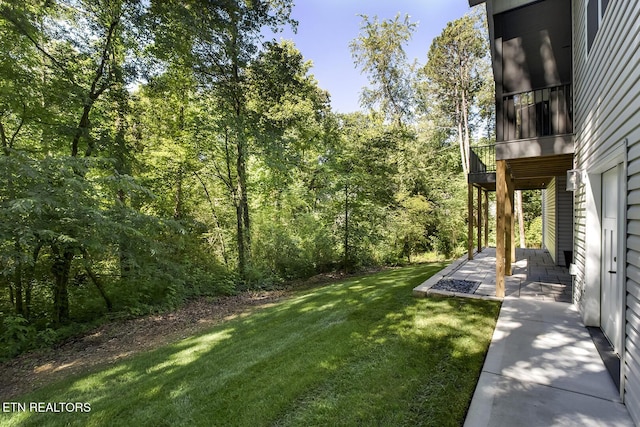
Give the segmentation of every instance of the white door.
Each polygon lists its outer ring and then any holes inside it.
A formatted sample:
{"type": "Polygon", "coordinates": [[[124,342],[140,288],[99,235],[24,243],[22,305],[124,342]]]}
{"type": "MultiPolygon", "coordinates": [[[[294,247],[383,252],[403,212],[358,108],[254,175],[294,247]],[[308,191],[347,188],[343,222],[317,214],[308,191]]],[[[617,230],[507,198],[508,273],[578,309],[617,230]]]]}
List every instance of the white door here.
{"type": "Polygon", "coordinates": [[[614,349],[618,354],[621,341],[621,329],[620,324],[622,316],[622,294],[618,285],[617,259],[618,221],[619,167],[617,166],[604,173],[602,177],[602,262],[601,269],[602,273],[601,282],[601,327],[614,349]]]}

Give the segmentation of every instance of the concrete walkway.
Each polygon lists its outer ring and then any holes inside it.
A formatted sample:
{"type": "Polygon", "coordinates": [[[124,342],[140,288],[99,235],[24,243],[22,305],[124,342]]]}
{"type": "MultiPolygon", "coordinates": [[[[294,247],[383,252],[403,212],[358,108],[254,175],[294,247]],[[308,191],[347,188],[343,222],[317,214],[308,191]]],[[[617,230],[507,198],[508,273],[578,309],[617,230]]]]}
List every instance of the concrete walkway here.
{"type": "MultiPolygon", "coordinates": [[[[571,295],[571,281],[565,268],[554,266],[547,252],[536,250],[519,250],[514,268],[514,275],[507,279],[506,293],[488,352],[465,422],[465,427],[504,426],[630,426],[634,425],[594,344],[575,307],[569,303],[571,295]]],[[[436,277],[414,289],[415,296],[438,294],[451,295],[445,291],[432,290],[439,280],[450,277],[480,282],[472,295],[452,294],[469,297],[495,299],[495,252],[486,249],[471,262],[461,258],[436,277]]]]}
{"type": "Polygon", "coordinates": [[[551,301],[512,297],[507,297],[504,301],[485,362],[465,422],[465,427],[498,426],[628,426],[634,425],[603,363],[587,330],[582,324],[579,314],[571,304],[551,301]]]}

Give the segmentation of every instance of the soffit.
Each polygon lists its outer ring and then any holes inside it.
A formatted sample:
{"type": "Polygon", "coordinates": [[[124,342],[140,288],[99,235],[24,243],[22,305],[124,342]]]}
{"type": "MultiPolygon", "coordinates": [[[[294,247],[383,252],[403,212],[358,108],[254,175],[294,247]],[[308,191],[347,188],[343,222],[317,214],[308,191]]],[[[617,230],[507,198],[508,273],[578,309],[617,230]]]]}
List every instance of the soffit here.
{"type": "Polygon", "coordinates": [[[558,176],[565,176],[567,171],[573,168],[573,155],[568,155],[546,156],[530,158],[514,159],[506,161],[510,172],[516,183],[516,187],[520,186],[523,189],[545,188],[552,178],[558,176]]]}

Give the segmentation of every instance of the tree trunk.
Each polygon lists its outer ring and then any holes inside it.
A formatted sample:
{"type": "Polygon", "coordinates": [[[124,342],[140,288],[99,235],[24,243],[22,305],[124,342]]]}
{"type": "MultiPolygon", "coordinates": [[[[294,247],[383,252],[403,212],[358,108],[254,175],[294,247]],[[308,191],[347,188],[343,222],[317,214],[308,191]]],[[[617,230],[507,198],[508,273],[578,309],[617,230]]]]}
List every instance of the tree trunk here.
{"type": "Polygon", "coordinates": [[[91,260],[87,251],[83,248],[83,254],[84,266],[85,270],[89,276],[96,287],[101,296],[105,302],[108,312],[112,312],[112,303],[105,290],[99,278],[91,268],[91,260]]]}
{"type": "Polygon", "coordinates": [[[344,188],[345,202],[345,206],[344,215],[345,219],[344,232],[344,250],[343,269],[348,272],[349,266],[349,217],[348,213],[349,207],[349,200],[348,195],[349,187],[346,183],[344,188]]]}
{"type": "Polygon", "coordinates": [[[14,288],[11,282],[8,283],[9,298],[11,305],[15,306],[15,301],[14,288]]]}
{"type": "Polygon", "coordinates": [[[462,93],[462,115],[463,133],[464,131],[463,140],[463,148],[464,156],[463,160],[464,164],[464,169],[467,175],[470,171],[470,163],[469,159],[470,143],[470,132],[468,118],[468,103],[466,95],[464,91],[462,93]]]}
{"type": "Polygon", "coordinates": [[[468,154],[465,153],[463,131],[463,124],[461,118],[460,105],[458,102],[456,105],[456,116],[458,121],[457,124],[457,134],[459,147],[461,158],[461,164],[465,178],[468,174],[466,158],[468,154]]]}
{"type": "MultiPolygon", "coordinates": [[[[465,178],[469,173],[468,148],[469,143],[468,136],[468,122],[466,108],[466,101],[464,98],[464,94],[460,93],[460,98],[456,102],[456,107],[457,133],[458,141],[461,157],[461,164],[465,178]]],[[[458,95],[458,91],[456,88],[456,98],[458,95]]]]}
{"type": "Polygon", "coordinates": [[[216,209],[205,182],[197,172],[193,172],[194,174],[201,184],[203,188],[209,204],[214,222],[217,230],[222,252],[223,259],[226,266],[228,266],[228,259],[224,237],[222,233],[222,228],[216,213],[216,209]]]}
{"type": "Polygon", "coordinates": [[[15,313],[18,315],[24,316],[25,312],[23,296],[23,270],[22,253],[22,249],[18,240],[18,236],[16,236],[14,246],[16,253],[16,260],[14,274],[14,298],[15,313]]]}
{"type": "Polygon", "coordinates": [[[26,319],[30,319],[31,315],[31,297],[32,285],[31,281],[26,283],[25,292],[25,300],[24,311],[24,315],[26,319]]]}
{"type": "Polygon", "coordinates": [[[69,318],[69,307],[68,284],[73,257],[73,253],[69,250],[65,248],[60,255],[60,249],[52,245],[52,250],[54,253],[54,261],[51,270],[54,277],[54,294],[53,319],[55,323],[59,325],[68,322],[69,318]]]}
{"type": "MultiPolygon", "coordinates": [[[[18,315],[24,315],[23,292],[22,262],[18,261],[16,264],[14,274],[14,288],[15,292],[14,299],[15,313],[18,315]]],[[[20,256],[18,253],[18,257],[20,256]]]]}
{"type": "Polygon", "coordinates": [[[5,129],[3,124],[0,120],[0,140],[2,147],[4,155],[9,156],[10,152],[6,135],[5,129]]]}
{"type": "MultiPolygon", "coordinates": [[[[83,107],[83,113],[80,120],[72,141],[72,156],[76,157],[79,150],[79,143],[82,137],[88,137],[90,121],[89,119],[92,108],[95,102],[100,96],[109,86],[109,82],[101,82],[104,76],[106,66],[109,61],[109,56],[111,52],[111,47],[116,28],[119,25],[120,19],[119,13],[116,18],[111,21],[107,29],[106,40],[101,55],[100,62],[95,72],[89,92],[87,95],[87,99],[83,107]]],[[[88,142],[84,157],[90,157],[94,148],[94,142],[89,138],[87,138],[88,142]]]]}
{"type": "MultiPolygon", "coordinates": [[[[89,130],[89,117],[93,104],[93,100],[91,100],[83,106],[83,113],[80,120],[72,141],[72,145],[71,154],[74,158],[78,155],[79,147],[79,142],[84,135],[86,137],[89,130]]],[[[91,153],[92,149],[91,144],[89,144],[85,153],[88,157],[91,153]]]]}
{"type": "Polygon", "coordinates": [[[182,163],[181,163],[178,168],[176,179],[176,191],[174,199],[175,203],[174,208],[174,212],[173,216],[175,220],[180,220],[183,216],[183,179],[184,167],[182,163]]]}
{"type": "MultiPolygon", "coordinates": [[[[225,134],[225,156],[226,178],[222,179],[227,187],[236,211],[236,239],[238,255],[238,273],[243,281],[246,277],[246,263],[245,230],[244,221],[245,215],[243,211],[243,206],[240,195],[238,193],[242,187],[240,183],[234,181],[234,170],[236,181],[239,180],[237,175],[238,169],[238,153],[233,153],[229,146],[229,141],[233,139],[233,130],[227,128],[225,134]]],[[[239,142],[236,139],[236,144],[239,142]]]]}
{"type": "Polygon", "coordinates": [[[242,134],[242,129],[237,129],[236,140],[237,147],[236,156],[236,174],[237,178],[236,197],[236,207],[238,242],[239,269],[241,277],[245,279],[247,266],[250,262],[250,227],[247,188],[246,175],[246,142],[242,134]]]}
{"type": "Polygon", "coordinates": [[[242,207],[242,221],[244,229],[245,247],[248,256],[250,256],[251,241],[250,228],[250,216],[248,200],[246,162],[246,142],[242,141],[240,145],[242,149],[239,148],[238,161],[238,190],[239,200],[242,207]]]}
{"type": "Polygon", "coordinates": [[[240,56],[239,35],[242,25],[237,15],[232,15],[232,21],[230,45],[231,49],[231,60],[232,72],[231,76],[232,92],[231,100],[234,117],[236,152],[236,166],[235,170],[237,179],[236,195],[237,199],[237,209],[239,264],[241,276],[245,279],[247,265],[251,265],[251,237],[250,218],[248,198],[246,162],[248,157],[248,144],[246,136],[245,117],[245,97],[241,72],[242,61],[240,56]]]}
{"type": "Polygon", "coordinates": [[[236,201],[236,215],[237,235],[238,257],[238,269],[240,277],[244,280],[246,276],[245,242],[244,234],[242,206],[240,205],[239,201],[236,201]]]}
{"type": "Polygon", "coordinates": [[[240,210],[236,212],[241,216],[238,220],[240,225],[243,229],[241,234],[243,240],[242,245],[244,264],[245,269],[251,261],[251,243],[250,216],[248,200],[247,177],[246,162],[248,155],[247,141],[245,135],[243,112],[243,108],[240,94],[238,94],[235,102],[236,146],[237,144],[236,159],[236,165],[237,187],[236,193],[240,210]]]}
{"type": "Polygon", "coordinates": [[[40,251],[42,247],[42,243],[38,242],[35,247],[32,254],[32,263],[27,271],[26,285],[25,290],[25,316],[28,320],[31,316],[31,299],[33,282],[35,275],[35,270],[40,251]]]}

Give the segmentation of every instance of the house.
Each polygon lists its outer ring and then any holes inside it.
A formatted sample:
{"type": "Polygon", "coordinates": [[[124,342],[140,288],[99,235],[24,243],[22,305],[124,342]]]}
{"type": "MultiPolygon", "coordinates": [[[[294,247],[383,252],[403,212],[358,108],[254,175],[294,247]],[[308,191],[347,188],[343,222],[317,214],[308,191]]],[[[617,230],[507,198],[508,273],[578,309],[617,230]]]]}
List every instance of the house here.
{"type": "Polygon", "coordinates": [[[496,295],[504,296],[504,275],[510,275],[513,245],[513,193],[515,189],[544,188],[544,244],[557,264],[570,264],[573,277],[573,303],[578,307],[585,325],[601,328],[619,357],[620,369],[620,394],[636,424],[640,424],[640,24],[640,1],[580,0],[469,0],[471,7],[484,2],[487,11],[496,91],[496,147],[477,147],[470,155],[472,166],[468,181],[470,213],[477,188],[479,212],[482,204],[482,192],[497,191],[496,295]]]}

